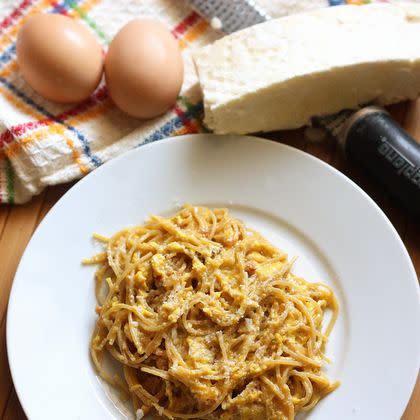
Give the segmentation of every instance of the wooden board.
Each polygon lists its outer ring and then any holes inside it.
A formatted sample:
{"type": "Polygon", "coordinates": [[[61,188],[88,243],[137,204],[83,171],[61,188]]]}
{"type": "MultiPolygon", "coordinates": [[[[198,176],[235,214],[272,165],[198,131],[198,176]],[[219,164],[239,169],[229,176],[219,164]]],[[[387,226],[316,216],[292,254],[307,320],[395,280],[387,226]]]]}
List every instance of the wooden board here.
{"type": "MultiPolygon", "coordinates": [[[[11,380],[7,360],[5,336],[5,327],[7,303],[10,289],[17,265],[27,243],[36,227],[48,211],[70,186],[66,185],[50,188],[27,204],[22,206],[0,206],[0,348],[0,420],[18,420],[26,418],[21,408],[11,380]]],[[[336,167],[363,188],[377,203],[383,210],[394,225],[405,244],[415,266],[418,278],[420,273],[420,220],[408,215],[386,192],[386,191],[362,171],[344,159],[334,140],[328,139],[320,143],[308,143],[300,130],[286,133],[273,133],[266,137],[281,141],[310,153],[336,167]]],[[[420,142],[420,101],[414,103],[397,105],[390,109],[393,116],[420,142]]],[[[420,379],[417,384],[402,420],[413,420],[420,419],[420,379]]]]}

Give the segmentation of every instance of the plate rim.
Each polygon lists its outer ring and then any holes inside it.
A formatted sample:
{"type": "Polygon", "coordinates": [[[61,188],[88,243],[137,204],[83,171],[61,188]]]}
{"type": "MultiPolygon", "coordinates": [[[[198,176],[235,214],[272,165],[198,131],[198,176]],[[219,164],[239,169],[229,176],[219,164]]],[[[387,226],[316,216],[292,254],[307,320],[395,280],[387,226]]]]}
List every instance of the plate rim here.
{"type": "MultiPolygon", "coordinates": [[[[167,137],[145,144],[141,144],[107,161],[99,167],[93,170],[79,180],[67,190],[46,214],[34,231],[21,256],[15,272],[8,300],[6,315],[6,346],[7,358],[14,388],[25,415],[31,419],[27,405],[25,403],[25,398],[16,382],[16,375],[9,346],[13,335],[12,321],[9,315],[12,306],[16,305],[15,284],[21,269],[22,263],[33,241],[36,240],[37,234],[41,227],[48,222],[49,217],[59,208],[68,197],[80,188],[91,178],[95,176],[99,176],[102,171],[133,154],[146,152],[148,150],[157,146],[162,146],[169,142],[176,142],[195,141],[196,138],[202,138],[210,136],[221,138],[238,138],[234,141],[254,141],[264,143],[268,143],[277,147],[286,149],[290,152],[295,153],[316,162],[348,184],[366,199],[387,226],[402,252],[406,264],[412,278],[416,285],[417,295],[417,299],[420,304],[420,289],[418,286],[418,279],[413,263],[406,247],[395,227],[377,203],[358,185],[351,179],[330,164],[315,156],[305,151],[279,141],[252,135],[221,135],[210,133],[198,133],[196,134],[187,134],[174,137],[167,137]]],[[[404,412],[411,397],[416,383],[418,373],[412,373],[410,380],[410,387],[411,391],[401,403],[401,417],[404,412]]],[[[419,371],[420,365],[420,355],[419,353],[417,364],[419,371]]]]}

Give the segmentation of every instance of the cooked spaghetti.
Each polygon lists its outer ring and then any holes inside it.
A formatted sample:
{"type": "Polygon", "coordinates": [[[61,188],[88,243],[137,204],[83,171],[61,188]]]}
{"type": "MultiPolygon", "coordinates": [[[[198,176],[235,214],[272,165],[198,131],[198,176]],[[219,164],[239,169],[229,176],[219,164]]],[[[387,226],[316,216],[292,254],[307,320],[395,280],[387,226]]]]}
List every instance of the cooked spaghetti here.
{"type": "Polygon", "coordinates": [[[98,317],[91,344],[91,356],[100,376],[132,399],[137,418],[152,412],[168,418],[199,419],[293,419],[298,411],[312,409],[319,400],[338,386],[323,373],[322,368],[328,361],[324,353],[324,348],[337,316],[338,306],[335,296],[328,286],[320,283],[310,283],[290,272],[294,262],[259,234],[232,217],[226,209],[211,209],[186,205],[171,218],[152,216],[145,224],[122,230],[109,239],[95,236],[106,244],[106,251],[85,262],[99,265],[96,275],[97,309],[98,317]],[[122,366],[121,378],[109,373],[102,363],[107,352],[122,366]],[[327,328],[321,328],[326,309],[333,310],[327,328]],[[101,298],[102,286],[106,287],[106,297],[101,298]]]}

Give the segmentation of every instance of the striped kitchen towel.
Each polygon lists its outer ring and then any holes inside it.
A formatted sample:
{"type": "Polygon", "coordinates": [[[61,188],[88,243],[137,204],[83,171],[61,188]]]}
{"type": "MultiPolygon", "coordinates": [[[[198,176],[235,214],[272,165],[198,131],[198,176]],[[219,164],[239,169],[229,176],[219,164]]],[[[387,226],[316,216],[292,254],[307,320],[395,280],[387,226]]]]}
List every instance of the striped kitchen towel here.
{"type": "MultiPolygon", "coordinates": [[[[202,110],[201,100],[191,56],[191,51],[216,39],[221,34],[215,31],[182,0],[1,0],[0,5],[0,203],[23,203],[42,191],[46,186],[67,182],[81,177],[111,158],[129,149],[170,136],[204,131],[200,123],[202,110]],[[16,37],[19,29],[29,17],[38,13],[60,13],[78,19],[94,33],[105,49],[116,32],[128,21],[134,18],[145,17],[158,19],[169,27],[182,48],[185,67],[185,80],[178,100],[174,108],[162,116],[145,122],[126,116],[112,104],[103,81],[90,98],[76,105],[60,105],[47,101],[35,93],[25,82],[20,75],[16,61],[16,37]]],[[[312,8],[346,3],[338,0],[259,0],[260,4],[274,17],[312,8]]],[[[347,3],[360,4],[369,2],[362,0],[347,0],[347,3]]]]}

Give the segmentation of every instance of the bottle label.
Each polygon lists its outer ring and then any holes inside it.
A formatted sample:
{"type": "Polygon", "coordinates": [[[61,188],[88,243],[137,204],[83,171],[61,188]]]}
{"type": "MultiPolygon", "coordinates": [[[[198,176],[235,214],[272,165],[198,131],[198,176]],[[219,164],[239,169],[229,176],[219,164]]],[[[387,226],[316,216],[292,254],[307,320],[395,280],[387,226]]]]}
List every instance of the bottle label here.
{"type": "Polygon", "coordinates": [[[415,165],[398,151],[387,141],[386,137],[381,137],[381,140],[377,148],[379,154],[383,156],[387,161],[389,161],[399,175],[401,175],[410,180],[420,189],[420,167],[415,165]]]}

